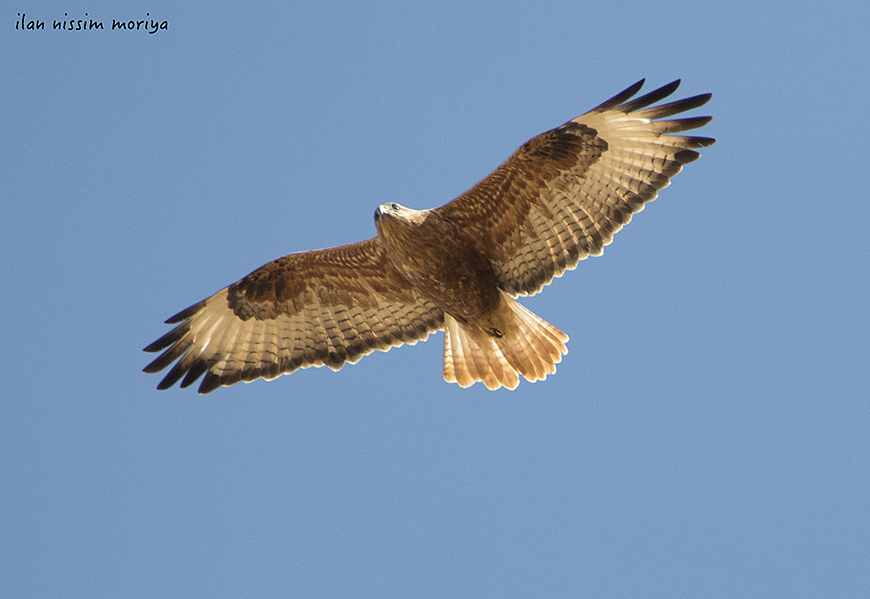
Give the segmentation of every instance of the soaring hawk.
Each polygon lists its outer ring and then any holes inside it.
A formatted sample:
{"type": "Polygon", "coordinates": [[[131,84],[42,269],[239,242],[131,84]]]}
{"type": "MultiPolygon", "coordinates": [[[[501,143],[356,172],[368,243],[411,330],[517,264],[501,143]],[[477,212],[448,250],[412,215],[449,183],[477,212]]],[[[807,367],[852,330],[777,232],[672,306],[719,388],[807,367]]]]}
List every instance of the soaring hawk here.
{"type": "Polygon", "coordinates": [[[710,93],[652,107],[677,89],[679,80],[632,100],[643,84],[643,79],[591,111],[528,141],[487,177],[453,201],[431,210],[414,210],[395,203],[382,204],[375,212],[376,237],[339,247],[290,254],[272,262],[165,321],[177,326],[144,350],[163,353],[143,370],[155,374],[177,361],[157,388],[166,390],[180,380],[183,389],[204,375],[199,393],[257,378],[272,379],[300,368],[325,365],[335,370],[370,353],[425,339],[434,331],[445,329],[443,377],[466,388],[479,380],[489,389],[517,387],[520,375],[530,381],[545,379],[566,352],[568,336],[522,306],[513,298],[534,294],[588,255],[600,255],[613,236],[687,164],[700,157],[696,149],[714,144],[712,138],[675,135],[704,126],[712,117],[668,118],[708,103],[710,93]]]}

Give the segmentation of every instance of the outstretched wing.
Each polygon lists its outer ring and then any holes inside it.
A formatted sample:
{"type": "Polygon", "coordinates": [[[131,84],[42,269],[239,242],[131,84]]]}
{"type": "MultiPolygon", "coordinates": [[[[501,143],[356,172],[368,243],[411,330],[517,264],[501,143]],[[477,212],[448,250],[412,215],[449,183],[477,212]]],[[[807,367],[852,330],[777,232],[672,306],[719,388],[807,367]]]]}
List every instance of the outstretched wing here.
{"type": "Polygon", "coordinates": [[[178,360],[157,388],[167,389],[183,378],[181,388],[189,386],[205,373],[198,392],[207,393],[219,387],[260,378],[272,379],[300,368],[326,365],[336,371],[346,362],[353,363],[375,350],[387,351],[391,347],[424,339],[431,333],[442,328],[444,317],[440,309],[420,296],[407,280],[396,271],[378,238],[328,249],[291,254],[265,265],[229,287],[175,315],[165,322],[178,326],[143,350],[147,352],[166,351],[144,369],[145,373],[157,373],[178,360]]]}
{"type": "Polygon", "coordinates": [[[710,93],[651,108],[647,107],[672,94],[680,84],[678,80],[630,102],[643,85],[642,80],[595,109],[527,142],[486,178],[457,199],[435,210],[461,227],[495,267],[501,288],[514,296],[536,294],[542,287],[589,255],[600,255],[615,233],[661,191],[684,166],[701,156],[695,149],[714,144],[714,138],[671,135],[706,125],[712,117],[659,120],[702,106],[712,97],[710,93]]]}

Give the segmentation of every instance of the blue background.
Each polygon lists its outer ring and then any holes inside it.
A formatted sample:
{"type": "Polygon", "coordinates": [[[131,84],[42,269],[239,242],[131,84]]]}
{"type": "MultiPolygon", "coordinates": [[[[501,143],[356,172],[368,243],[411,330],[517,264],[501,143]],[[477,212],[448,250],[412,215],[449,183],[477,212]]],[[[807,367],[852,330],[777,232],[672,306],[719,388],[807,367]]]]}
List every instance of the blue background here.
{"type": "Polygon", "coordinates": [[[6,2],[0,18],[0,138],[2,307],[0,457],[0,597],[870,597],[870,360],[867,115],[870,11],[865,2],[605,2],[466,3],[440,0],[432,3],[334,3],[6,2]],[[484,177],[524,141],[591,108],[644,76],[649,89],[681,77],[680,97],[712,91],[715,98],[698,112],[716,117],[702,132],[719,139],[597,257],[523,303],[571,336],[569,351],[554,377],[510,392],[460,388],[441,380],[442,334],[423,343],[373,355],[336,373],[320,368],[198,396],[192,390],[157,392],[141,349],[169,329],[161,321],[282,254],[371,237],[374,207],[390,200],[421,209],[444,204],[484,177]],[[51,31],[65,11],[73,18],[167,20],[166,31],[51,31]],[[18,12],[49,22],[45,32],[15,31],[18,12]]]}

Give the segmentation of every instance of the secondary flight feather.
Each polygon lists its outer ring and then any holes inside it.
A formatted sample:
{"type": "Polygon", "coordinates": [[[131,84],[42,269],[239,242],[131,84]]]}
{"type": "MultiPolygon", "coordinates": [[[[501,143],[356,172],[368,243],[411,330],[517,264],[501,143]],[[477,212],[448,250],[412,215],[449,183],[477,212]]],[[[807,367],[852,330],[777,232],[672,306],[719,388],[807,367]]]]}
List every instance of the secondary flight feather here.
{"type": "Polygon", "coordinates": [[[711,93],[653,106],[676,91],[679,80],[632,100],[644,84],[642,80],[592,110],[525,143],[496,170],[458,198],[436,209],[416,210],[387,202],[374,212],[377,237],[333,248],[295,253],[278,259],[165,321],[175,327],[143,351],[162,353],[143,370],[153,374],[172,366],[157,388],[188,387],[202,377],[199,393],[259,378],[273,379],[301,368],[324,365],[336,370],[374,351],[418,342],[437,330],[445,330],[443,371],[445,380],[466,387],[481,381],[488,389],[516,388],[521,377],[534,382],[554,373],[566,350],[567,335],[522,306],[515,297],[533,294],[588,256],[600,255],[615,233],[659,193],[684,166],[700,157],[697,149],[714,144],[713,138],[679,135],[707,124],[712,117],[669,118],[708,103],[711,93]]]}

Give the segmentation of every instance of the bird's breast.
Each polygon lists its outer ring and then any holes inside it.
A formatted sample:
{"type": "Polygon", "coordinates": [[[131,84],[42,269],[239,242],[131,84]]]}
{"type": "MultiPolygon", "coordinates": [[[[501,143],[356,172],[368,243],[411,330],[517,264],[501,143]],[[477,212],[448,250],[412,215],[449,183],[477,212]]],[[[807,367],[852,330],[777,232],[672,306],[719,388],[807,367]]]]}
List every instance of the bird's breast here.
{"type": "Polygon", "coordinates": [[[387,253],[397,270],[415,286],[419,292],[459,320],[471,321],[494,310],[498,305],[499,297],[496,276],[489,262],[460,231],[447,222],[433,214],[420,223],[412,223],[383,214],[377,220],[378,233],[387,250],[387,253]]]}

